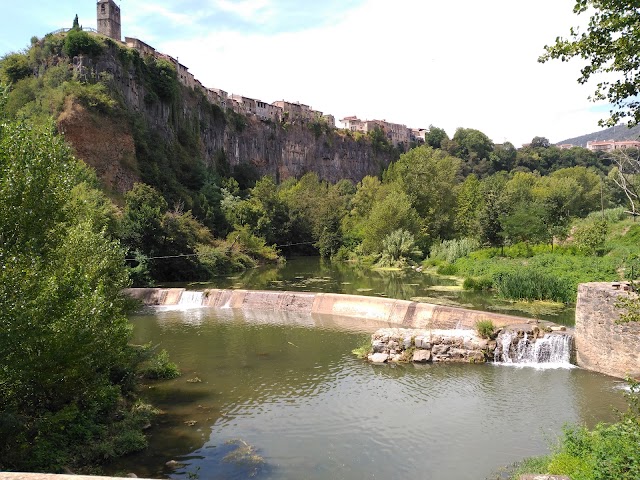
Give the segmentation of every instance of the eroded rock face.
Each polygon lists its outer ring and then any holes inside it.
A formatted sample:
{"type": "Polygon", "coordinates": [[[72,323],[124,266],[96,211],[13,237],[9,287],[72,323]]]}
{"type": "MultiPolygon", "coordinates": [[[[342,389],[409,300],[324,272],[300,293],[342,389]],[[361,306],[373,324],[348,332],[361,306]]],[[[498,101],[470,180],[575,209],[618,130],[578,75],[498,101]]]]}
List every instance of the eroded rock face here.
{"type": "Polygon", "coordinates": [[[76,156],[95,169],[97,176],[110,191],[125,192],[131,189],[136,181],[139,181],[134,139],[128,127],[107,116],[97,116],[90,113],[87,109],[72,98],[68,98],[57,121],[57,129],[64,134],[66,139],[72,146],[76,156]]]}
{"type": "MultiPolygon", "coordinates": [[[[412,361],[416,363],[441,362],[482,363],[493,357],[493,352],[489,348],[490,342],[477,336],[473,330],[420,330],[393,328],[379,330],[372,335],[372,343],[374,354],[369,356],[369,360],[373,362],[372,357],[379,355],[378,359],[384,355],[388,355],[387,361],[412,361]],[[413,352],[408,359],[406,355],[412,348],[413,352]]],[[[492,343],[495,349],[495,342],[492,343]]]]}
{"type": "MultiPolygon", "coordinates": [[[[317,134],[312,130],[310,122],[300,119],[291,119],[286,125],[278,122],[263,121],[254,116],[246,116],[246,125],[240,128],[229,123],[221,109],[214,108],[201,93],[181,86],[178,102],[169,103],[154,99],[145,88],[146,81],[132,63],[125,64],[119,59],[116,48],[111,46],[96,62],[82,55],[72,59],[75,77],[88,82],[107,77],[128,111],[141,117],[149,128],[169,145],[177,140],[177,130],[182,127],[194,129],[198,137],[200,159],[208,166],[215,164],[217,155],[223,152],[231,167],[246,164],[253,165],[260,175],[272,175],[278,182],[290,177],[298,178],[308,172],[316,172],[320,179],[334,183],[342,179],[349,179],[355,183],[368,175],[377,175],[395,158],[393,154],[376,151],[366,137],[358,141],[343,132],[334,131],[317,134]]],[[[116,191],[125,192],[136,180],[137,163],[133,141],[133,126],[124,118],[113,118],[104,113],[94,112],[89,116],[77,112],[73,106],[58,123],[60,131],[65,132],[78,157],[96,169],[101,179],[116,191]]]]}

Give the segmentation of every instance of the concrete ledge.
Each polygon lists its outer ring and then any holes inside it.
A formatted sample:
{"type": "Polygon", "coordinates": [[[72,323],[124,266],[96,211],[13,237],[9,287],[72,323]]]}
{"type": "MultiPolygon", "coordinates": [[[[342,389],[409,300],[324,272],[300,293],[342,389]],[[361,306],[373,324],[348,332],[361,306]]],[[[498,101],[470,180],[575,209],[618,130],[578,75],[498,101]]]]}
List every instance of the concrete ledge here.
{"type": "MultiPolygon", "coordinates": [[[[426,329],[452,329],[458,327],[472,329],[478,320],[490,320],[498,327],[530,323],[533,319],[488,312],[378,297],[321,293],[272,291],[207,289],[203,291],[203,306],[214,308],[226,308],[250,310],[296,312],[380,321],[407,328],[426,329]]],[[[127,289],[126,293],[148,305],[177,305],[185,289],[147,289],[127,289]]]]}

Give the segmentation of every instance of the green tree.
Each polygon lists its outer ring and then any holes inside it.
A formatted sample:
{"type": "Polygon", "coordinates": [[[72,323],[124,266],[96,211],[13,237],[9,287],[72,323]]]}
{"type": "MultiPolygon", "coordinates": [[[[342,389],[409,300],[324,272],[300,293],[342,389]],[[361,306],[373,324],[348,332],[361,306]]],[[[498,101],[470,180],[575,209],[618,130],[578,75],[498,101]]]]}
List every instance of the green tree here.
{"type": "Polygon", "coordinates": [[[514,244],[520,242],[530,243],[545,242],[550,238],[550,233],[544,221],[545,211],[543,206],[535,202],[533,203],[520,203],[513,207],[509,213],[501,218],[501,222],[505,237],[510,243],[514,244]]]}
{"type": "Polygon", "coordinates": [[[569,214],[573,216],[584,217],[589,213],[599,208],[604,194],[604,187],[603,182],[599,175],[594,171],[583,166],[575,166],[575,167],[560,169],[551,173],[550,178],[555,179],[569,179],[573,181],[575,185],[574,197],[566,204],[569,210],[569,214]]]}
{"type": "MultiPolygon", "coordinates": [[[[86,177],[86,172],[71,155],[61,138],[54,136],[51,124],[47,128],[5,123],[0,128],[0,235],[0,351],[0,468],[12,470],[58,470],[63,466],[96,460],[91,445],[104,441],[125,406],[123,395],[129,393],[133,385],[132,352],[129,347],[130,327],[125,315],[125,302],[121,292],[128,284],[123,251],[116,242],[110,240],[97,228],[104,220],[91,217],[89,210],[79,210],[72,197],[86,177]]],[[[145,446],[143,437],[138,437],[137,447],[145,446]]]]}
{"type": "Polygon", "coordinates": [[[564,62],[576,57],[587,61],[577,82],[585,85],[593,76],[598,79],[594,94],[589,98],[594,101],[604,100],[613,106],[608,119],[599,121],[600,125],[615,126],[621,119],[628,118],[632,124],[640,123],[640,76],[638,72],[640,68],[640,57],[636,54],[640,49],[640,36],[638,32],[640,13],[637,2],[630,0],[576,0],[573,10],[577,15],[591,14],[586,31],[571,27],[568,38],[557,37],[554,44],[545,46],[545,52],[538,60],[543,63],[553,59],[559,59],[564,62]],[[605,78],[599,78],[603,73],[605,78]]]}
{"type": "Polygon", "coordinates": [[[437,148],[438,149],[442,148],[442,145],[445,140],[450,140],[445,130],[434,126],[430,125],[427,133],[425,137],[425,143],[433,148],[437,148]]]}
{"type": "Polygon", "coordinates": [[[123,215],[121,237],[123,244],[128,247],[131,251],[138,250],[148,255],[158,254],[163,236],[162,221],[164,214],[168,209],[168,205],[160,193],[151,186],[139,183],[135,183],[134,188],[125,194],[125,205],[123,215]]]}
{"type": "Polygon", "coordinates": [[[103,46],[97,38],[84,31],[78,30],[70,30],[66,35],[63,46],[63,51],[65,55],[71,58],[80,55],[87,55],[91,57],[97,57],[103,50],[103,46]]]}
{"type": "Polygon", "coordinates": [[[533,148],[549,148],[551,145],[549,141],[546,137],[541,137],[537,136],[532,139],[530,146],[533,148]]]}
{"type": "Polygon", "coordinates": [[[78,20],[78,15],[76,14],[73,21],[72,30],[80,30],[79,19],[78,20]]]}
{"type": "Polygon", "coordinates": [[[478,215],[482,202],[481,183],[475,175],[471,174],[465,180],[456,190],[456,205],[454,223],[454,227],[457,235],[461,237],[473,237],[478,235],[478,215]]]}
{"type": "Polygon", "coordinates": [[[491,163],[491,167],[494,173],[500,171],[510,171],[513,167],[515,163],[517,155],[517,151],[513,144],[509,142],[505,142],[504,144],[495,146],[493,152],[488,156],[491,163]]]}
{"type": "Polygon", "coordinates": [[[476,162],[482,159],[487,158],[494,148],[492,141],[482,132],[476,129],[458,128],[453,136],[453,140],[457,146],[456,156],[471,162],[476,162]]]}
{"type": "Polygon", "coordinates": [[[460,167],[460,160],[449,155],[441,150],[435,150],[427,146],[421,146],[403,154],[397,162],[391,165],[384,174],[384,181],[395,185],[408,196],[412,206],[421,218],[424,229],[423,233],[431,240],[438,238],[449,238],[453,232],[453,223],[455,204],[455,196],[454,189],[458,172],[460,167]]]}
{"type": "Polygon", "coordinates": [[[404,230],[414,235],[420,232],[421,222],[420,217],[412,206],[408,196],[403,191],[398,192],[391,192],[380,202],[374,205],[364,226],[362,248],[365,253],[382,253],[384,239],[391,233],[397,230],[404,230]]]}
{"type": "Polygon", "coordinates": [[[503,173],[488,177],[482,181],[482,193],[483,201],[478,215],[479,235],[481,241],[495,247],[504,245],[504,234],[502,225],[500,220],[508,211],[508,201],[504,193],[507,182],[507,175],[503,173]]]}
{"type": "Polygon", "coordinates": [[[11,53],[4,56],[0,62],[0,80],[10,84],[16,83],[20,80],[33,74],[33,68],[30,64],[28,57],[26,55],[19,53],[11,53]]]}

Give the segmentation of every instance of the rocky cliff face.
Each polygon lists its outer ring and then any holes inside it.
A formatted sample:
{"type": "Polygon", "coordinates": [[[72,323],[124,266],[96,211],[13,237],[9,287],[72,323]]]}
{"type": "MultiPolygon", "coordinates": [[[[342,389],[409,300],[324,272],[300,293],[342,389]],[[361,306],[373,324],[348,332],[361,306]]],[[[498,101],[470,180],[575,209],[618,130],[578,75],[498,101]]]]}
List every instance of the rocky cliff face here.
{"type": "MultiPolygon", "coordinates": [[[[253,165],[261,175],[272,175],[278,182],[290,177],[299,177],[308,172],[316,172],[321,179],[334,182],[344,178],[357,182],[367,175],[378,175],[393,159],[392,154],[376,152],[368,139],[357,140],[336,131],[315,134],[308,123],[295,119],[286,125],[262,121],[254,117],[247,117],[238,122],[228,121],[227,115],[218,108],[213,107],[201,92],[181,86],[177,99],[170,103],[153,98],[146,87],[147,83],[138,69],[130,62],[123,61],[114,45],[96,61],[81,56],[74,58],[74,72],[77,77],[90,81],[99,78],[108,78],[113,90],[128,111],[144,121],[148,128],[169,144],[178,140],[180,129],[185,129],[197,138],[197,155],[205,165],[212,165],[222,152],[231,167],[243,164],[253,165]]],[[[58,123],[79,156],[96,169],[109,188],[120,192],[128,190],[138,178],[131,122],[125,118],[117,119],[93,111],[90,115],[76,104],[69,103],[58,123]]]]}

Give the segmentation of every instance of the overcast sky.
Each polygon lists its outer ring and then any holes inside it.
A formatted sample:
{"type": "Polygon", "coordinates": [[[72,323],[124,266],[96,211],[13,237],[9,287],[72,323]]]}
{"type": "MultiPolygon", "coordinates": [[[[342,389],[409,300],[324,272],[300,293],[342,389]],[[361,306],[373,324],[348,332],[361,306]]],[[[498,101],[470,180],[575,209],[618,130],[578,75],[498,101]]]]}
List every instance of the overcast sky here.
{"type": "MultiPolygon", "coordinates": [[[[608,107],[587,101],[594,87],[578,85],[579,62],[538,64],[537,58],[558,35],[567,35],[570,27],[586,21],[572,13],[573,0],[539,0],[531,3],[512,0],[174,0],[120,0],[123,36],[136,37],[181,61],[205,85],[269,102],[278,100],[299,101],[338,118],[354,115],[364,119],[382,119],[416,128],[443,127],[451,137],[457,127],[476,128],[487,134],[496,143],[510,141],[518,147],[536,136],[545,136],[553,142],[599,130],[596,122],[607,114],[608,107]]],[[[62,27],[70,27],[76,12],[83,26],[96,28],[95,0],[24,0],[5,4],[0,19],[0,53],[23,50],[33,35],[41,36],[62,27]]]]}

